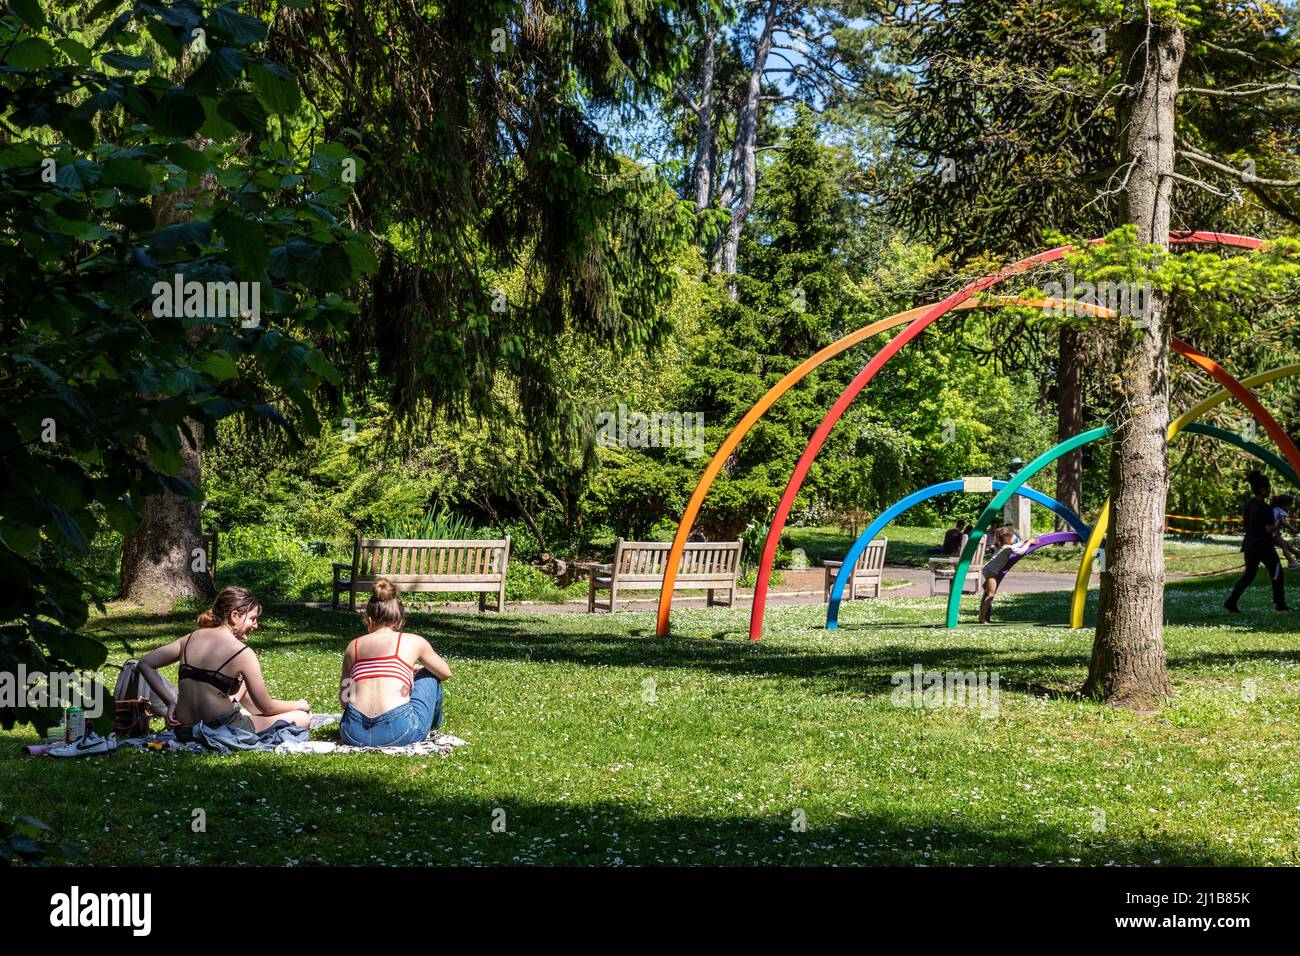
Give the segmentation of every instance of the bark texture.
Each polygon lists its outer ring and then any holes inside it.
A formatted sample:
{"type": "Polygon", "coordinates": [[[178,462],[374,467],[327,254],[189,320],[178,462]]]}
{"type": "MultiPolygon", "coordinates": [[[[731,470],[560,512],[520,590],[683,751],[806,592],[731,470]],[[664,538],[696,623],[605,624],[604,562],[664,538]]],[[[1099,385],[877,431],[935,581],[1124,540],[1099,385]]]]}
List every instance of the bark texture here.
{"type": "MultiPolygon", "coordinates": [[[[121,596],[142,605],[158,608],[169,608],[178,598],[189,597],[211,600],[216,593],[210,568],[194,571],[196,552],[203,555],[200,526],[200,502],[167,491],[147,497],[143,507],[143,521],[138,529],[124,540],[121,567],[121,596]]],[[[198,485],[201,478],[202,426],[195,421],[186,421],[197,440],[193,445],[182,436],[181,454],[184,462],[180,477],[198,485]]]]}
{"type": "Polygon", "coordinates": [[[710,26],[706,33],[698,80],[700,93],[699,100],[693,105],[697,120],[697,144],[695,157],[694,180],[695,206],[697,214],[708,209],[712,200],[715,135],[712,125],[714,102],[713,90],[716,67],[716,27],[710,26]]]}
{"type": "MultiPolygon", "coordinates": [[[[1084,399],[1083,372],[1085,360],[1080,331],[1067,326],[1061,329],[1059,337],[1057,380],[1056,385],[1058,416],[1057,441],[1063,441],[1080,433],[1084,425],[1084,399]]],[[[1077,449],[1061,457],[1057,462],[1056,499],[1077,514],[1082,511],[1083,450],[1077,449]]],[[[1067,523],[1058,516],[1057,531],[1069,530],[1067,523]]]]}
{"type": "MultiPolygon", "coordinates": [[[[1169,301],[1163,293],[1153,292],[1145,327],[1129,334],[1117,352],[1118,410],[1110,470],[1111,513],[1106,566],[1101,583],[1099,619],[1085,692],[1134,709],[1149,709],[1171,694],[1163,642],[1163,596],[1164,584],[1163,533],[1168,485],[1166,432],[1169,420],[1169,301]]],[[[1125,160],[1134,163],[1123,197],[1125,221],[1137,227],[1139,241],[1167,246],[1173,181],[1175,101],[1184,49],[1183,33],[1179,27],[1148,22],[1130,25],[1123,33],[1123,61],[1129,65],[1119,117],[1125,160]]]]}
{"type": "Polygon", "coordinates": [[[732,276],[737,272],[739,244],[745,223],[754,203],[756,192],[757,143],[762,84],[780,12],[778,0],[769,0],[762,28],[756,43],[744,98],[738,116],[728,178],[720,196],[720,206],[731,210],[730,220],[715,265],[715,271],[732,276]]]}

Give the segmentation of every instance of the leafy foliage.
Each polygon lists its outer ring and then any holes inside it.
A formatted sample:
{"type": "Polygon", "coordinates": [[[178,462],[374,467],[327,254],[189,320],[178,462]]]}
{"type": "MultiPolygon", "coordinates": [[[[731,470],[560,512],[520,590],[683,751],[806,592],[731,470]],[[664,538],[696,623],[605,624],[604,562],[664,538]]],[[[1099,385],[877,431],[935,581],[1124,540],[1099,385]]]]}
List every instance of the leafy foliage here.
{"type": "MultiPolygon", "coordinates": [[[[345,152],[334,147],[301,152],[287,111],[296,105],[293,76],[255,51],[265,36],[265,24],[225,3],[205,12],[196,1],[142,2],[121,8],[117,2],[51,15],[22,4],[0,20],[0,112],[6,128],[0,159],[0,295],[9,320],[0,331],[0,443],[6,466],[0,480],[0,572],[7,584],[0,605],[0,668],[36,671],[97,667],[105,659],[102,645],[78,633],[99,593],[73,569],[105,527],[124,534],[138,526],[143,498],[164,491],[196,496],[200,490],[179,477],[181,438],[238,413],[285,425],[280,406],[294,408],[309,432],[317,427],[312,394],[339,377],[324,356],[301,337],[340,328],[353,309],[338,293],[356,280],[365,266],[364,243],[337,215],[349,192],[340,175],[345,152]],[[256,322],[213,305],[212,295],[177,314],[158,305],[175,282],[255,283],[262,293],[256,322]],[[196,29],[205,31],[205,50],[195,48],[196,29]]],[[[49,712],[0,709],[0,725],[50,719],[49,712]]]]}

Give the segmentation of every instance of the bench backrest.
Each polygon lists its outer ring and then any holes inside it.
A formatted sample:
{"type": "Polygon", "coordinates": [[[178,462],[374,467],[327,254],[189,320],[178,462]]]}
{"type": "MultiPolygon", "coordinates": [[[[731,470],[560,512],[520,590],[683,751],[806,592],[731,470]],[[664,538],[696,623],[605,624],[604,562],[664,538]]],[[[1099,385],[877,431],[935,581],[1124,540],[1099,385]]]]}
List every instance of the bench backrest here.
{"type": "MultiPolygon", "coordinates": [[[[739,571],[742,546],[742,541],[728,542],[694,542],[686,544],[679,562],[677,573],[678,581],[735,579],[739,571]]],[[[672,546],[667,542],[629,542],[619,538],[616,543],[613,566],[615,575],[622,580],[651,579],[663,579],[665,562],[672,546]]]]}
{"type": "Polygon", "coordinates": [[[215,531],[209,533],[201,534],[200,539],[205,555],[206,568],[209,572],[214,574],[217,560],[218,540],[218,533],[215,531]]]}
{"type": "MultiPolygon", "coordinates": [[[[978,575],[984,563],[987,542],[989,536],[985,535],[980,537],[967,572],[968,578],[972,575],[978,575]]],[[[956,565],[952,564],[931,564],[930,571],[936,577],[951,577],[955,575],[956,565]]],[[[962,551],[964,551],[967,538],[963,537],[962,551]]]]}
{"type": "Polygon", "coordinates": [[[883,570],[885,561],[888,539],[883,537],[871,541],[859,557],[855,569],[855,573],[865,573],[869,575],[880,574],[883,570]]]}
{"type": "Polygon", "coordinates": [[[495,540],[447,540],[358,538],[354,547],[354,561],[357,575],[364,577],[385,577],[397,580],[415,577],[464,577],[478,580],[503,579],[508,564],[510,538],[495,540]]]}

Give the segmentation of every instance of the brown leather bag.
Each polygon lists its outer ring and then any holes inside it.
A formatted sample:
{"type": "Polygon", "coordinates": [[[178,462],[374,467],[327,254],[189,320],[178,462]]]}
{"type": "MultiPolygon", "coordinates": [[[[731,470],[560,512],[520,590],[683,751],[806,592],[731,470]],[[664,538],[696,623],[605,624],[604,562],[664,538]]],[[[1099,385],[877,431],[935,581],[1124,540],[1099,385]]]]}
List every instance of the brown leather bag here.
{"type": "Polygon", "coordinates": [[[114,732],[119,736],[129,738],[150,736],[151,731],[150,719],[158,715],[154,713],[151,701],[146,697],[115,701],[113,719],[114,732]]]}

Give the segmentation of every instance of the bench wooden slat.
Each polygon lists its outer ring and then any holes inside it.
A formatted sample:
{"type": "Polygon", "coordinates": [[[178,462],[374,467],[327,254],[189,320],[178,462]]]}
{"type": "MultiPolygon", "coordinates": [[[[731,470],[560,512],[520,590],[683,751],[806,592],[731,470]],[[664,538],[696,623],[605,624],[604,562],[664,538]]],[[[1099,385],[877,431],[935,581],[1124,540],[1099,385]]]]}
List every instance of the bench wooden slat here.
{"type": "MultiPolygon", "coordinates": [[[[662,587],[666,563],[672,545],[667,542],[628,542],[620,538],[616,541],[614,561],[604,568],[591,567],[589,585],[589,612],[597,609],[596,592],[601,589],[610,591],[608,604],[599,605],[602,609],[612,611],[616,608],[619,589],[648,590],[662,587]]],[[[678,565],[673,591],[685,589],[707,590],[709,606],[733,603],[743,543],[736,542],[688,542],[683,549],[678,565]],[[727,600],[715,600],[714,591],[727,591],[727,600]]]]}
{"type": "Polygon", "coordinates": [[[354,541],[353,563],[334,566],[333,605],[337,609],[340,592],[349,592],[349,606],[354,609],[357,589],[368,590],[378,577],[388,578],[398,591],[480,591],[480,610],[485,609],[486,593],[497,591],[497,610],[504,609],[504,594],[510,547],[510,538],[491,540],[465,539],[382,539],[357,537],[354,541]]]}

